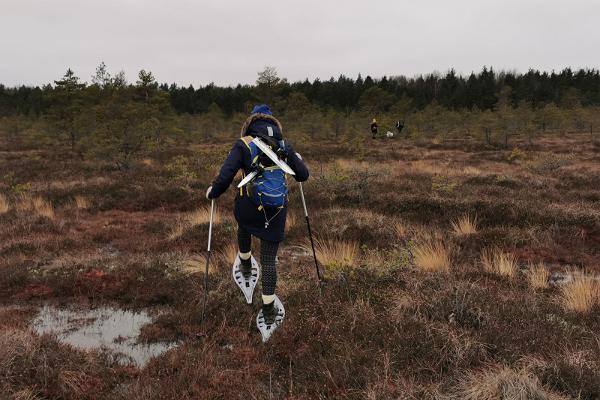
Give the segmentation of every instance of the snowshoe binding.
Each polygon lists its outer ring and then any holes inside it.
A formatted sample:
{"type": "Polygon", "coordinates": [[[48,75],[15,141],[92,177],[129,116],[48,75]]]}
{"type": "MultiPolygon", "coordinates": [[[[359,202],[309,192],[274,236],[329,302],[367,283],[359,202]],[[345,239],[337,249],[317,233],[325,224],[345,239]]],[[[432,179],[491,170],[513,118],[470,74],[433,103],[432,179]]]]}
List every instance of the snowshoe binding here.
{"type": "Polygon", "coordinates": [[[276,295],[274,302],[266,306],[264,304],[259,312],[256,319],[257,327],[261,334],[263,343],[268,341],[273,333],[283,321],[285,317],[285,310],[283,305],[276,295]]]}
{"type": "Polygon", "coordinates": [[[258,282],[260,270],[257,262],[252,256],[250,259],[250,265],[244,265],[244,264],[238,254],[232,268],[232,273],[233,279],[244,295],[247,304],[252,304],[254,290],[258,282]]]}

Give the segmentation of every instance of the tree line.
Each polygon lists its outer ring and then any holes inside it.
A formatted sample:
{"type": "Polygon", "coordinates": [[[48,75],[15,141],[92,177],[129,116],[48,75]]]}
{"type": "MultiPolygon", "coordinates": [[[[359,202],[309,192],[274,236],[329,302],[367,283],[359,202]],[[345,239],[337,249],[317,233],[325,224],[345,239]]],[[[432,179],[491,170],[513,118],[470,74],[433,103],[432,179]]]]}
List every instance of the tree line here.
{"type": "Polygon", "coordinates": [[[409,79],[404,77],[373,79],[369,77],[352,79],[342,76],[336,80],[291,83],[279,77],[275,68],[267,67],[259,73],[255,84],[232,87],[205,86],[197,89],[160,84],[150,71],[140,70],[134,82],[128,82],[123,71],[112,75],[102,62],[89,82],[84,82],[70,68],[62,77],[43,87],[0,88],[0,135],[10,143],[26,146],[54,146],[58,149],[68,149],[72,157],[103,159],[125,170],[138,155],[176,144],[202,143],[208,140],[234,137],[255,103],[269,103],[283,124],[287,136],[297,143],[318,139],[335,140],[350,151],[365,148],[371,118],[376,117],[382,132],[393,131],[395,120],[404,120],[405,128],[401,133],[414,139],[431,138],[442,140],[454,138],[474,138],[488,145],[509,147],[513,135],[525,135],[532,143],[540,133],[585,132],[595,142],[595,130],[600,124],[599,75],[597,70],[563,71],[559,73],[544,73],[532,70],[525,74],[501,73],[485,68],[480,73],[461,78],[452,71],[443,76],[434,74],[409,79]]]}
{"type": "MultiPolygon", "coordinates": [[[[497,105],[501,90],[506,87],[511,88],[510,103],[514,108],[524,101],[535,109],[551,103],[566,107],[579,103],[584,106],[600,106],[600,71],[595,69],[582,69],[575,71],[567,68],[559,72],[545,72],[532,69],[522,74],[504,71],[496,72],[491,68],[484,67],[482,71],[465,76],[459,75],[452,69],[445,74],[434,73],[410,78],[404,76],[384,77],[376,79],[359,75],[356,79],[341,75],[336,79],[293,82],[278,78],[273,68],[265,68],[256,84],[221,87],[213,84],[197,87],[163,83],[157,85],[158,90],[167,95],[174,112],[192,114],[207,113],[214,104],[228,117],[237,112],[246,112],[252,103],[259,101],[274,102],[273,107],[283,109],[283,102],[293,95],[305,97],[309,102],[322,109],[348,113],[370,108],[378,112],[388,112],[396,102],[409,102],[414,110],[422,110],[433,102],[451,110],[467,109],[492,110],[497,105]]],[[[49,84],[39,87],[20,86],[11,88],[0,84],[0,115],[12,115],[16,114],[35,115],[45,114],[52,105],[52,95],[57,86],[49,84]]],[[[83,83],[84,87],[96,85],[94,76],[91,84],[83,83]]]]}

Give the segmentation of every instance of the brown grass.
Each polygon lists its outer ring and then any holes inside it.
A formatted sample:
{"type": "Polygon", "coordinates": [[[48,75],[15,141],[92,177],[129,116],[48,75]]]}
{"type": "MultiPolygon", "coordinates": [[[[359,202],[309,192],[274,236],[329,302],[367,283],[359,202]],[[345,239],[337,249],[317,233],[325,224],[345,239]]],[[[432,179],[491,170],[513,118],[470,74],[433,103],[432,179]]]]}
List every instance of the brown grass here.
{"type": "MultiPolygon", "coordinates": [[[[210,220],[210,216],[211,210],[209,206],[205,208],[201,208],[186,215],[185,220],[189,227],[193,227],[204,224],[208,224],[210,220]]],[[[215,206],[213,221],[214,224],[219,224],[221,221],[221,215],[218,208],[215,206]]]]}
{"type": "Polygon", "coordinates": [[[36,391],[32,389],[26,388],[28,389],[24,389],[17,392],[12,395],[11,400],[37,400],[41,398],[36,395],[36,391]]]}
{"type": "Polygon", "coordinates": [[[481,255],[481,262],[484,268],[487,272],[502,276],[511,278],[516,275],[517,269],[516,257],[510,253],[505,253],[498,249],[484,249],[481,255]]]}
{"type": "Polygon", "coordinates": [[[55,218],[54,208],[51,203],[41,197],[33,197],[32,201],[33,209],[37,215],[45,217],[52,220],[55,218]]]}
{"type": "MultiPolygon", "coordinates": [[[[315,239],[315,249],[318,261],[326,268],[334,270],[354,266],[358,259],[358,246],[356,242],[339,240],[325,240],[315,239]]],[[[310,251],[310,247],[306,245],[307,251],[310,251]]]]}
{"type": "Polygon", "coordinates": [[[21,195],[15,207],[17,211],[22,213],[29,212],[35,215],[45,217],[49,219],[54,220],[55,216],[54,208],[51,203],[39,196],[33,197],[27,195],[21,195]]]}
{"type": "Polygon", "coordinates": [[[548,288],[549,282],[550,273],[547,267],[543,263],[539,263],[534,265],[530,265],[527,275],[527,279],[530,287],[533,290],[540,290],[548,288]]]}
{"type": "Polygon", "coordinates": [[[393,230],[397,239],[403,239],[407,238],[408,235],[410,230],[409,226],[403,221],[399,220],[396,220],[393,225],[393,230]]]}
{"type": "Polygon", "coordinates": [[[525,370],[521,370],[517,371],[506,366],[502,366],[470,374],[459,385],[459,387],[451,398],[455,399],[470,400],[526,400],[530,399],[561,400],[567,398],[558,394],[551,392],[545,388],[533,374],[525,370]]]}
{"type": "MultiPolygon", "coordinates": [[[[25,331],[10,328],[0,331],[0,371],[7,373],[14,371],[15,366],[19,358],[24,357],[32,357],[37,350],[37,344],[33,336],[25,331]]],[[[2,372],[0,372],[0,376],[2,376],[2,372]]]]}
{"type": "Polygon", "coordinates": [[[237,239],[232,239],[232,241],[222,250],[220,254],[221,258],[225,264],[227,267],[227,265],[232,266],[238,254],[238,250],[237,239]]]}
{"type": "MultiPolygon", "coordinates": [[[[206,265],[206,257],[203,255],[193,255],[188,258],[181,260],[180,272],[186,275],[191,275],[199,273],[204,273],[206,265]]],[[[211,257],[209,264],[209,275],[212,275],[217,272],[216,262],[217,260],[215,258],[211,257]]]]}
{"type": "Polygon", "coordinates": [[[75,196],[74,199],[74,203],[76,208],[79,209],[86,209],[90,208],[91,205],[88,199],[82,196],[75,196]]]}
{"type": "Polygon", "coordinates": [[[293,212],[288,211],[286,218],[286,231],[288,231],[292,229],[297,225],[298,221],[297,214],[293,212]]]}
{"type": "Polygon", "coordinates": [[[0,214],[2,214],[8,212],[10,208],[10,205],[6,197],[2,194],[0,194],[0,214]]]}
{"type": "Polygon", "coordinates": [[[465,215],[451,222],[451,224],[453,233],[458,236],[466,236],[471,235],[477,233],[477,218],[469,215],[465,215]]]}
{"type": "Polygon", "coordinates": [[[600,304],[600,284],[592,278],[588,276],[576,276],[571,283],[566,285],[561,288],[561,303],[566,310],[585,314],[590,312],[596,305],[600,304]]]}
{"type": "Polygon", "coordinates": [[[449,248],[438,240],[437,242],[427,242],[417,245],[413,250],[414,261],[417,268],[423,271],[434,272],[447,272],[450,270],[451,258],[451,252],[449,248]]]}
{"type": "MultiPolygon", "coordinates": [[[[169,240],[174,240],[182,236],[187,231],[197,226],[210,223],[210,207],[207,208],[201,208],[185,215],[179,219],[168,236],[169,240]]],[[[218,208],[215,206],[213,218],[213,224],[218,225],[221,221],[221,215],[218,208]]]]}
{"type": "Polygon", "coordinates": [[[411,162],[409,168],[408,166],[409,171],[415,174],[436,175],[441,174],[443,171],[442,167],[436,163],[431,161],[421,160],[411,162]]]}
{"type": "Polygon", "coordinates": [[[468,167],[464,167],[462,171],[465,175],[477,176],[481,175],[481,170],[478,169],[478,168],[470,166],[466,166],[468,167]]]}

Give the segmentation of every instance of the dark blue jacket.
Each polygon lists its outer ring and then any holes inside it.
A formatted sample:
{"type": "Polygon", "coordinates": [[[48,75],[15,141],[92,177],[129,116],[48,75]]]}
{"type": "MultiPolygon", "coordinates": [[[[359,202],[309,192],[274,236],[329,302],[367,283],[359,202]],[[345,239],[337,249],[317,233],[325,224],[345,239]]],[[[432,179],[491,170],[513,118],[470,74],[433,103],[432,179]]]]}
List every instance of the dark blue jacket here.
{"type": "MultiPolygon", "coordinates": [[[[234,214],[239,225],[255,236],[263,240],[274,242],[281,242],[284,238],[284,234],[287,211],[287,205],[281,209],[266,207],[260,211],[244,189],[237,191],[234,214]],[[268,227],[264,226],[267,218],[269,222],[268,227]]],[[[240,139],[233,146],[218,175],[213,182],[209,198],[216,198],[225,192],[231,184],[239,170],[243,170],[245,175],[252,172],[250,150],[246,144],[240,139]]],[[[294,150],[291,144],[286,142],[285,146],[287,154],[287,163],[295,173],[294,177],[296,181],[301,182],[306,181],[310,175],[306,166],[294,150]]]]}

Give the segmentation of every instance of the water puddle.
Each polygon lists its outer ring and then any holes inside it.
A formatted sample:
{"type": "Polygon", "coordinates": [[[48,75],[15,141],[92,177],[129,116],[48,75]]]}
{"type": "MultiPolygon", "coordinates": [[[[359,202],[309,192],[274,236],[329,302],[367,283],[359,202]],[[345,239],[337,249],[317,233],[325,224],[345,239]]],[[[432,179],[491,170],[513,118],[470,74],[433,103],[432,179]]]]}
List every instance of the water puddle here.
{"type": "Polygon", "coordinates": [[[61,341],[84,350],[106,349],[123,357],[119,360],[125,364],[134,364],[140,367],[144,366],[150,359],[176,346],[176,343],[138,343],[138,337],[143,326],[152,322],[152,317],[145,311],[136,312],[117,308],[103,307],[92,309],[81,309],[61,308],[45,305],[33,321],[32,326],[35,332],[39,334],[54,334],[61,341]]]}

